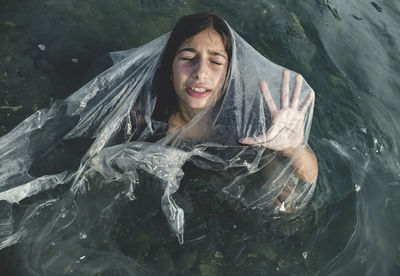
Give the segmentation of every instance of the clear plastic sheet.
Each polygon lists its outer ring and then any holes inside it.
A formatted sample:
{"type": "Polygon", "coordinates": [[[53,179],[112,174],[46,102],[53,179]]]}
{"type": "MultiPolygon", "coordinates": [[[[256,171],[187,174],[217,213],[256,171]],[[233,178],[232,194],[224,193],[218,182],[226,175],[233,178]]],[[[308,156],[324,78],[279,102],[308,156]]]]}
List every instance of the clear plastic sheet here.
{"type": "MultiPolygon", "coordinates": [[[[26,273],[56,275],[61,271],[78,273],[111,272],[129,275],[150,272],[122,251],[116,226],[124,216],[134,217],[133,221],[144,224],[143,228],[162,212],[169,230],[182,245],[185,241],[184,229],[189,229],[190,242],[202,237],[195,230],[196,202],[201,201],[202,188],[235,209],[259,209],[266,219],[283,215],[296,216],[312,197],[315,184],[297,180],[291,161],[280,153],[261,147],[244,146],[237,142],[240,138],[257,136],[267,131],[270,125],[270,114],[258,86],[259,80],[266,80],[275,103],[279,106],[283,67],[270,62],[233,31],[233,50],[227,85],[220,99],[211,107],[201,112],[183,129],[167,136],[167,123],[154,120],[152,114],[157,98],[154,89],[154,77],[169,34],[164,35],[138,48],[110,54],[115,64],[63,101],[54,102],[50,108],[37,111],[0,140],[0,198],[2,205],[0,249],[18,243],[22,253],[20,257],[26,273]],[[284,201],[292,206],[293,211],[290,215],[285,213],[285,204],[278,208],[273,203],[287,186],[290,192],[284,201]],[[23,214],[14,214],[11,207],[16,203],[25,206],[23,214]]],[[[307,143],[311,125],[313,102],[307,111],[304,126],[304,144],[307,143]]],[[[303,102],[311,88],[304,81],[299,101],[303,102]]],[[[291,73],[291,83],[294,87],[295,73],[291,73]]]]}

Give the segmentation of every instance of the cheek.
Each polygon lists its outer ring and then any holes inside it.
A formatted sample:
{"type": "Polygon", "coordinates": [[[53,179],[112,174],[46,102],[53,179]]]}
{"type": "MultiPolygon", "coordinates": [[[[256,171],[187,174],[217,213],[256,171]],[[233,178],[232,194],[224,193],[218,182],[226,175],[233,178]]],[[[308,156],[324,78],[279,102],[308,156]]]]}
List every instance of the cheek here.
{"type": "Polygon", "coordinates": [[[174,90],[176,91],[179,86],[179,70],[178,72],[176,64],[173,64],[171,75],[171,77],[169,78],[171,78],[174,90]]]}
{"type": "Polygon", "coordinates": [[[171,79],[172,78],[175,87],[176,84],[177,85],[182,82],[187,78],[188,74],[188,67],[187,69],[184,65],[177,63],[179,64],[173,64],[172,73],[171,79]]]}
{"type": "Polygon", "coordinates": [[[227,69],[228,68],[225,67],[221,68],[215,68],[217,69],[213,70],[213,74],[215,77],[217,82],[222,85],[224,82],[226,77],[227,69]]]}

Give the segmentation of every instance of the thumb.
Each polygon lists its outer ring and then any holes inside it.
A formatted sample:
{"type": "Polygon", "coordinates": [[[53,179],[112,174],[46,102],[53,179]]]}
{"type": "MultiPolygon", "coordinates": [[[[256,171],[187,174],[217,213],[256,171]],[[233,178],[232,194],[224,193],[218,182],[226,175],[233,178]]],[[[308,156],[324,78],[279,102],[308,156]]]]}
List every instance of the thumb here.
{"type": "Polygon", "coordinates": [[[239,139],[239,143],[243,144],[252,145],[259,145],[265,143],[265,135],[260,135],[262,136],[253,137],[249,137],[241,138],[239,139]]]}

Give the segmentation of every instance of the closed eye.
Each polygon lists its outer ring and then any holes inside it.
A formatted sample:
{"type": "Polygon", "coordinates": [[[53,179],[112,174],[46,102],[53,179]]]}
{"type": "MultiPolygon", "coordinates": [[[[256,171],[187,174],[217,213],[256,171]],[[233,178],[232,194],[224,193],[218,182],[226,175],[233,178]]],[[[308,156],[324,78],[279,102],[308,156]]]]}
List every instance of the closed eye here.
{"type": "Polygon", "coordinates": [[[180,59],[185,60],[194,60],[194,58],[189,58],[183,57],[180,59]]]}
{"type": "Polygon", "coordinates": [[[218,65],[222,65],[222,63],[215,61],[211,61],[211,63],[218,65]]]}

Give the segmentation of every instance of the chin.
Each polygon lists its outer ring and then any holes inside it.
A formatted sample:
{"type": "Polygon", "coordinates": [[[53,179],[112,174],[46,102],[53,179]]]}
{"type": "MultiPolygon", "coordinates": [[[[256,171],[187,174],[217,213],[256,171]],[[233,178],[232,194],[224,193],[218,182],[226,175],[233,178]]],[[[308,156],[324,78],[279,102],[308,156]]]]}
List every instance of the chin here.
{"type": "Polygon", "coordinates": [[[208,100],[205,101],[204,99],[198,100],[200,99],[195,99],[197,100],[192,100],[189,102],[187,102],[187,104],[190,108],[195,109],[204,109],[210,106],[211,102],[208,100]]]}

